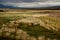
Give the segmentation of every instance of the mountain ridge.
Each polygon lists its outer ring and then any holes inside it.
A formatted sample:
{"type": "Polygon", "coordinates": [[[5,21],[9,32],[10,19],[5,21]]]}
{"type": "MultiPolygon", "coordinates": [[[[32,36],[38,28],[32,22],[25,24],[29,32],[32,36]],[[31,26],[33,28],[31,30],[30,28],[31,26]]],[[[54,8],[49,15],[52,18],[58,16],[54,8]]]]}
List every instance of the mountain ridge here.
{"type": "Polygon", "coordinates": [[[27,7],[20,7],[8,6],[1,4],[0,3],[0,8],[12,8],[23,9],[50,9],[48,10],[52,9],[50,10],[56,10],[54,9],[60,10],[60,6],[56,6],[44,7],[35,7],[33,8],[29,7],[31,8],[27,7]]]}

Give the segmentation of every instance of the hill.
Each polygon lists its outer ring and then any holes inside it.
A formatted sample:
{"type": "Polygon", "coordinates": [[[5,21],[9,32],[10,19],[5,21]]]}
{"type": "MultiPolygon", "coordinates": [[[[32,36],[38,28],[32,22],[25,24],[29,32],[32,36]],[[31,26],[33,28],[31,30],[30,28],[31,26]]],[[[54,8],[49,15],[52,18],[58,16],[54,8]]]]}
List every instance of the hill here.
{"type": "Polygon", "coordinates": [[[54,6],[44,7],[40,7],[30,8],[26,7],[28,8],[24,7],[15,7],[10,5],[10,6],[5,5],[1,4],[0,3],[0,8],[9,8],[20,9],[30,9],[34,10],[32,9],[41,10],[39,9],[44,10],[60,10],[60,6],[54,6]]]}
{"type": "Polygon", "coordinates": [[[7,6],[2,4],[0,4],[0,8],[16,8],[12,6],[7,6]]]}

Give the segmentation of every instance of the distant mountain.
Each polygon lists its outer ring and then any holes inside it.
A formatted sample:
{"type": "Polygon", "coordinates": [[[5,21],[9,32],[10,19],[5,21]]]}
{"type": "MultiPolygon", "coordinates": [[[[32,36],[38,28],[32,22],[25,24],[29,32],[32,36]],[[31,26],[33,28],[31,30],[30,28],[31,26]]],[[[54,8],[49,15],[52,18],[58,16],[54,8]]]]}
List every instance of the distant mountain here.
{"type": "Polygon", "coordinates": [[[44,10],[42,9],[48,10],[46,9],[51,10],[56,10],[54,9],[58,10],[56,9],[60,10],[60,6],[56,6],[44,7],[36,7],[32,8],[20,7],[8,6],[1,4],[0,3],[0,8],[13,8],[24,9],[40,9],[44,10]]]}
{"type": "Polygon", "coordinates": [[[56,10],[60,10],[60,6],[53,6],[49,7],[45,7],[40,9],[47,9],[56,10]]]}
{"type": "Polygon", "coordinates": [[[30,8],[21,8],[24,9],[36,9],[39,10],[37,9],[46,10],[60,10],[60,6],[51,6],[49,7],[42,7],[30,8]]]}
{"type": "Polygon", "coordinates": [[[0,8],[16,8],[13,6],[8,6],[1,4],[0,3],[0,8]]]}

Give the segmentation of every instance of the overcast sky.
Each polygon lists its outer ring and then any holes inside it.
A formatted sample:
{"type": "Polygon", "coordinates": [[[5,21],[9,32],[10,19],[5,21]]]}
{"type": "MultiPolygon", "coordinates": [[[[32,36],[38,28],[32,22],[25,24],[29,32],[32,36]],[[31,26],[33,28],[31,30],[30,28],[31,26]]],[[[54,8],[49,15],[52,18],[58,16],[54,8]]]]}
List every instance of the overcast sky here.
{"type": "Polygon", "coordinates": [[[0,2],[16,2],[14,3],[23,2],[44,2],[49,0],[1,0],[0,2]]]}
{"type": "Polygon", "coordinates": [[[0,0],[0,4],[1,3],[5,5],[10,5],[20,7],[42,7],[49,6],[53,6],[60,5],[60,0],[0,0]]]}
{"type": "Polygon", "coordinates": [[[15,3],[22,2],[44,2],[48,1],[59,2],[60,0],[1,0],[0,2],[17,2],[15,3]]]}

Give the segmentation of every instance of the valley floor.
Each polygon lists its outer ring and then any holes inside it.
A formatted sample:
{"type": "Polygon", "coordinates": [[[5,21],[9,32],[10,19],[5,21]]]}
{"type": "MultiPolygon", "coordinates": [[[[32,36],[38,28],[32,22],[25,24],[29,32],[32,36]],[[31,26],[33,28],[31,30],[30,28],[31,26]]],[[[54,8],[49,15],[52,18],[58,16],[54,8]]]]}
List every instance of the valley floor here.
{"type": "Polygon", "coordinates": [[[60,16],[59,12],[60,13],[59,10],[55,10],[55,11],[54,10],[50,10],[50,11],[49,10],[45,10],[43,11],[43,10],[39,10],[39,11],[33,10],[33,11],[30,10],[30,11],[25,11],[25,10],[22,10],[22,11],[20,10],[20,12],[16,12],[16,11],[15,12],[12,11],[12,12],[0,12],[0,38],[1,40],[60,40],[60,32],[59,31],[60,31],[60,17],[59,16],[60,16]],[[57,15],[57,14],[59,14],[59,15],[57,15]],[[58,13],[56,14],[56,13],[58,13]],[[55,16],[54,15],[55,15],[55,16]],[[57,16],[58,16],[58,17],[57,16]],[[2,37],[2,38],[1,38],[2,37]],[[8,39],[7,39],[8,38],[8,39]]]}

